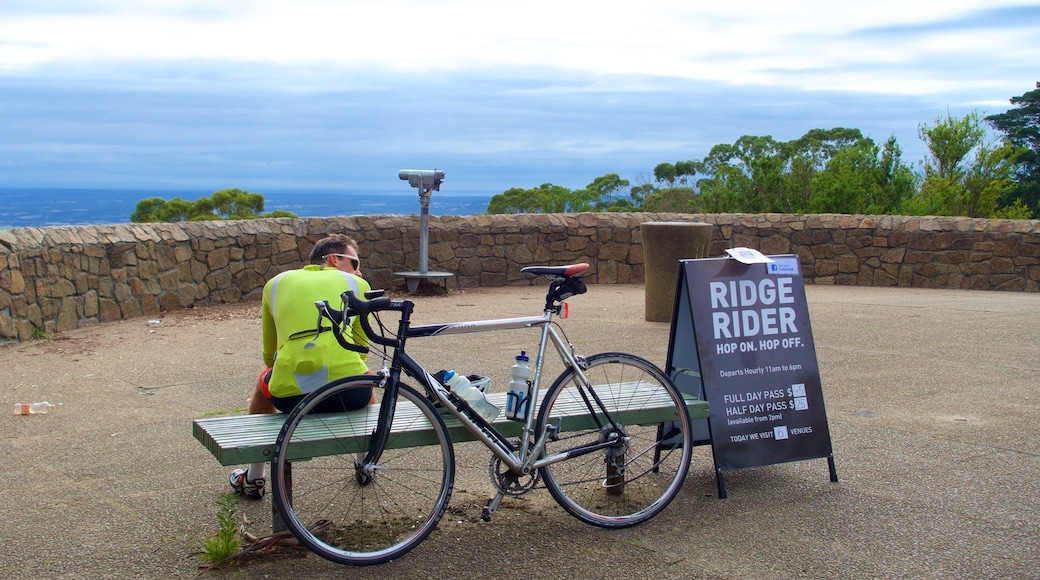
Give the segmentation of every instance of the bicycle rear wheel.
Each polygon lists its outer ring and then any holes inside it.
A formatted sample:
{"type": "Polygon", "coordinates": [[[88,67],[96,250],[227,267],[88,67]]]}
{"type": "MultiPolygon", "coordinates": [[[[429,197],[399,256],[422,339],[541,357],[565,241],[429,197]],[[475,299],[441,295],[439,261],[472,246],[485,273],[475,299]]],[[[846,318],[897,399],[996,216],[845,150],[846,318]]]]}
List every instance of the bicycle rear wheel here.
{"type": "Polygon", "coordinates": [[[540,473],[551,495],[568,513],[589,524],[607,528],[624,528],[646,521],[664,509],[678,493],[689,469],[692,451],[692,437],[688,410],[678,389],[656,366],[642,358],[622,353],[603,353],[589,357],[584,372],[591,384],[584,386],[573,370],[566,370],[549,388],[540,407],[537,424],[538,433],[543,433],[547,424],[558,425],[558,437],[546,442],[545,457],[592,445],[613,442],[604,448],[588,453],[577,454],[541,468],[540,473]]]}
{"type": "Polygon", "coordinates": [[[277,440],[271,468],[274,500],[288,528],[302,544],[322,557],[341,564],[360,565],[379,564],[401,556],[420,544],[434,529],[446,509],[453,489],[455,469],[453,447],[443,419],[426,398],[409,386],[401,384],[393,401],[387,400],[386,392],[373,377],[361,376],[336,380],[309,395],[289,414],[277,440]],[[396,406],[386,448],[371,470],[364,471],[355,460],[369,451],[378,409],[392,402],[396,406]],[[321,414],[314,410],[353,389],[372,387],[377,403],[350,413],[321,414]]]}

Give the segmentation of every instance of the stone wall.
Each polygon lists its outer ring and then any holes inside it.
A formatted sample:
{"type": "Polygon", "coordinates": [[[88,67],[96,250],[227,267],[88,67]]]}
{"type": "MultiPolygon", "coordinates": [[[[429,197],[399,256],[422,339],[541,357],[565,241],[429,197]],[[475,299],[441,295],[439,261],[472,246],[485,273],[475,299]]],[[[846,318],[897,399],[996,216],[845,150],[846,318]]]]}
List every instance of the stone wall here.
{"type": "MultiPolygon", "coordinates": [[[[479,216],[429,216],[429,270],[455,273],[443,281],[449,288],[486,287],[529,283],[519,270],[526,265],[589,262],[588,283],[643,283],[644,265],[640,225],[648,221],[692,221],[715,225],[710,256],[721,256],[726,248],[745,245],[769,254],[793,253],[799,255],[807,283],[1023,291],[1040,291],[1040,221],[897,216],[598,213],[479,216]]],[[[374,288],[404,289],[404,280],[393,273],[418,269],[419,216],[364,216],[352,217],[31,228],[0,230],[0,341],[26,340],[41,332],[52,334],[87,324],[154,315],[169,310],[258,299],[265,281],[282,271],[302,265],[315,241],[333,231],[348,234],[360,241],[363,272],[374,288]]]]}

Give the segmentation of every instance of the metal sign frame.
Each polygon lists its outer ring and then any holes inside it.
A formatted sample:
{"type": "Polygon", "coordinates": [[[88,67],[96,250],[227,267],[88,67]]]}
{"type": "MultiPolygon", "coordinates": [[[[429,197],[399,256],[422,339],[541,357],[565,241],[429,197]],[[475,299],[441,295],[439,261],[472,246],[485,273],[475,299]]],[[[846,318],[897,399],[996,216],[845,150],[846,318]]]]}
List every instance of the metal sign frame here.
{"type": "Polygon", "coordinates": [[[801,272],[797,255],[772,256],[770,263],[746,264],[731,258],[680,260],[666,368],[682,391],[709,401],[710,417],[693,426],[697,443],[711,444],[720,498],[726,498],[723,473],[727,471],[808,459],[827,458],[831,481],[838,481],[801,272]]]}

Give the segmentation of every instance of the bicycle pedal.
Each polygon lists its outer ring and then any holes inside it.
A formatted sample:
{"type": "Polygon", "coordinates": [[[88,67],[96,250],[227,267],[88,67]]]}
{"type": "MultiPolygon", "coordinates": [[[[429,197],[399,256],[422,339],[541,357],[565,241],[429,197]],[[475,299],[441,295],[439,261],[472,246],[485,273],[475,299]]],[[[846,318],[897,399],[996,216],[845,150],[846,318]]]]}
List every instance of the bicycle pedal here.
{"type": "Polygon", "coordinates": [[[497,512],[498,507],[504,495],[500,492],[493,498],[489,500],[487,504],[482,510],[481,519],[485,522],[489,522],[493,514],[497,512]]]}

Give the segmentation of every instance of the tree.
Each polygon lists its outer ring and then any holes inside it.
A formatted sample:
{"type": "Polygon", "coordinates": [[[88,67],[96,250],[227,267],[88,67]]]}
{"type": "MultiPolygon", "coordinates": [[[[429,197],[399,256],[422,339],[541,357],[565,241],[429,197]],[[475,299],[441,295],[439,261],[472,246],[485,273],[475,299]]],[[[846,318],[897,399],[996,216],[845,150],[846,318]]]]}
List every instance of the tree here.
{"type": "Polygon", "coordinates": [[[188,220],[199,221],[206,218],[197,218],[197,213],[196,206],[190,202],[177,197],[171,200],[160,210],[159,215],[160,221],[167,222],[174,222],[188,220]]]}
{"type": "Polygon", "coordinates": [[[190,209],[190,214],[188,218],[192,221],[200,221],[215,220],[222,219],[216,213],[216,205],[212,198],[208,197],[201,197],[196,200],[190,209]]]}
{"type": "Polygon", "coordinates": [[[830,159],[824,171],[811,178],[811,192],[806,206],[810,213],[840,213],[847,214],[864,213],[869,203],[868,199],[872,168],[876,164],[878,149],[871,140],[863,140],[856,145],[843,149],[830,159]]]}
{"type": "Polygon", "coordinates": [[[195,221],[202,221],[228,219],[248,219],[282,217],[298,217],[293,213],[282,210],[263,214],[264,200],[262,195],[241,190],[236,188],[217,191],[210,197],[201,197],[192,203],[178,197],[167,201],[161,198],[155,197],[140,200],[130,218],[133,223],[195,221]]]}
{"type": "Polygon", "coordinates": [[[743,170],[729,162],[731,146],[727,145],[715,145],[705,158],[703,164],[705,177],[696,182],[701,196],[701,207],[703,211],[710,213],[742,212],[744,192],[748,187],[749,178],[743,170]]]}
{"type": "Polygon", "coordinates": [[[618,174],[613,173],[598,177],[583,189],[574,190],[548,183],[543,184],[534,189],[512,188],[491,198],[487,210],[487,214],[544,213],[553,213],[599,211],[633,211],[638,208],[633,199],[626,192],[630,181],[621,179],[618,174]]]}
{"type": "Polygon", "coordinates": [[[922,124],[919,128],[919,136],[927,145],[930,155],[923,161],[924,177],[919,193],[902,204],[902,212],[912,215],[960,215],[974,217],[989,217],[997,214],[998,200],[1010,187],[1013,170],[1013,148],[1010,144],[998,145],[986,139],[986,133],[980,116],[976,110],[960,119],[948,114],[945,119],[939,116],[931,126],[922,124]]]}
{"type": "Polygon", "coordinates": [[[621,178],[617,173],[610,173],[597,178],[585,187],[592,207],[598,210],[609,210],[624,200],[623,205],[632,206],[629,190],[630,182],[621,178]]]}
{"type": "Polygon", "coordinates": [[[655,180],[664,184],[668,187],[674,187],[677,176],[676,168],[673,164],[665,162],[659,164],[654,168],[653,172],[655,180]]]}
{"type": "Polygon", "coordinates": [[[770,136],[743,136],[731,145],[716,145],[704,159],[694,165],[696,172],[705,176],[694,184],[700,195],[699,206],[705,212],[783,212],[794,213],[806,211],[809,206],[815,177],[826,169],[828,162],[842,151],[864,140],[859,130],[838,127],[829,130],[813,129],[798,139],[786,142],[777,141],[770,136]]]}
{"type": "Polygon", "coordinates": [[[700,162],[691,160],[686,161],[677,161],[675,164],[676,175],[680,186],[684,187],[688,187],[692,181],[701,170],[700,167],[700,162]]]}
{"type": "Polygon", "coordinates": [[[811,130],[798,139],[783,144],[788,160],[782,196],[778,196],[777,202],[772,211],[801,212],[808,208],[812,194],[814,178],[825,170],[834,157],[851,148],[873,146],[873,141],[864,138],[859,130],[838,127],[829,130],[817,129],[811,130]]]}
{"type": "Polygon", "coordinates": [[[146,223],[164,221],[158,218],[158,212],[166,205],[166,201],[162,198],[156,197],[151,197],[139,201],[134,212],[130,216],[131,222],[138,223],[146,223]]]}
{"type": "MultiPolygon", "coordinates": [[[[188,220],[193,214],[193,204],[178,197],[168,201],[157,197],[140,200],[130,218],[131,222],[138,223],[169,222],[176,222],[188,220]]],[[[214,215],[213,219],[217,219],[214,215]]]]}
{"type": "Polygon", "coordinates": [[[870,138],[862,138],[854,143],[836,150],[827,163],[823,171],[817,172],[812,179],[811,192],[806,209],[812,213],[887,214],[896,211],[904,199],[913,196],[916,190],[916,177],[911,168],[901,161],[901,151],[893,135],[880,148],[870,138]]]}
{"type": "Polygon", "coordinates": [[[248,192],[235,188],[221,190],[214,193],[212,197],[215,212],[226,219],[247,219],[260,215],[264,208],[264,200],[262,195],[248,192]]]}
{"type": "Polygon", "coordinates": [[[487,208],[487,214],[549,213],[562,213],[566,211],[571,197],[571,189],[549,183],[545,183],[533,189],[513,188],[492,197],[487,208]]]}
{"type": "Polygon", "coordinates": [[[635,210],[639,210],[643,205],[648,196],[652,195],[657,189],[652,183],[642,183],[642,184],[631,187],[629,196],[632,201],[635,210]]]}
{"type": "Polygon", "coordinates": [[[894,136],[890,136],[882,148],[879,160],[879,164],[876,168],[874,184],[875,188],[870,195],[870,204],[864,213],[892,214],[896,212],[904,200],[913,196],[917,190],[918,178],[912,168],[901,160],[902,151],[894,136]]]}
{"type": "Polygon", "coordinates": [[[700,198],[691,187],[671,187],[661,189],[646,197],[643,204],[643,211],[656,212],[696,213],[700,211],[700,198]]]}
{"type": "Polygon", "coordinates": [[[993,127],[1004,134],[1005,142],[1014,148],[1014,166],[1013,185],[1004,192],[999,201],[1001,207],[1022,206],[1029,208],[1033,217],[1040,218],[1040,82],[1036,82],[1036,89],[1010,99],[1010,102],[1015,108],[1003,113],[984,117],[993,127]]]}
{"type": "Polygon", "coordinates": [[[493,197],[487,213],[587,211],[648,211],[728,213],[798,213],[805,212],[971,216],[1019,219],[1040,214],[1040,81],[1036,90],[1010,100],[1019,110],[984,118],[1008,134],[1003,144],[990,141],[976,111],[962,118],[938,117],[933,124],[919,126],[919,137],[927,144],[929,153],[918,171],[902,160],[902,151],[893,135],[880,145],[853,128],[812,129],[798,139],[781,143],[770,136],[743,135],[732,144],[716,144],[704,159],[658,163],[653,170],[653,181],[630,188],[627,199],[620,193],[629,183],[613,173],[598,178],[583,189],[572,191],[548,183],[531,190],[515,188],[493,197]]]}

